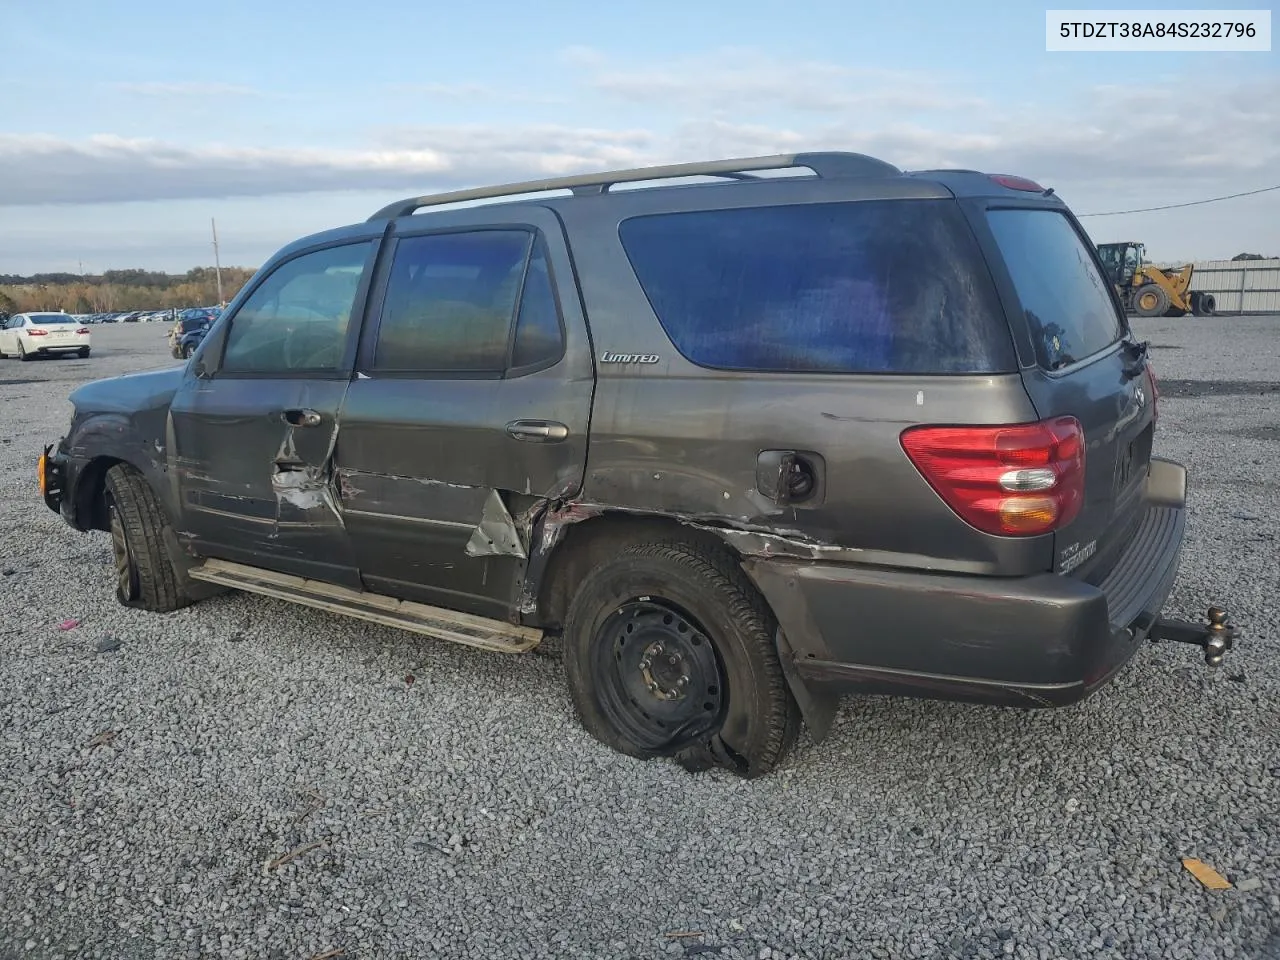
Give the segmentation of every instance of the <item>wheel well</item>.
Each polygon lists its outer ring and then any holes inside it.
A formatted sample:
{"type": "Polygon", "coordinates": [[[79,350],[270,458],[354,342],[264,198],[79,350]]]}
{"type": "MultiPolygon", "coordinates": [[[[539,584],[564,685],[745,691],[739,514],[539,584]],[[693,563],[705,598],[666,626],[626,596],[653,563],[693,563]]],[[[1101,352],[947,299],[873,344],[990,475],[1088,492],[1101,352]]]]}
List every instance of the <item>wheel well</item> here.
{"type": "Polygon", "coordinates": [[[87,530],[108,530],[108,523],[106,500],[105,478],[108,471],[117,464],[126,462],[117,458],[102,456],[89,461],[79,474],[76,484],[75,516],[80,528],[87,530]]]}
{"type": "Polygon", "coordinates": [[[539,582],[535,584],[538,622],[545,628],[554,629],[561,626],[578,585],[587,574],[626,547],[642,542],[675,541],[697,544],[710,551],[719,552],[736,565],[739,555],[713,532],[691,526],[669,518],[607,512],[569,525],[549,556],[539,582]]]}

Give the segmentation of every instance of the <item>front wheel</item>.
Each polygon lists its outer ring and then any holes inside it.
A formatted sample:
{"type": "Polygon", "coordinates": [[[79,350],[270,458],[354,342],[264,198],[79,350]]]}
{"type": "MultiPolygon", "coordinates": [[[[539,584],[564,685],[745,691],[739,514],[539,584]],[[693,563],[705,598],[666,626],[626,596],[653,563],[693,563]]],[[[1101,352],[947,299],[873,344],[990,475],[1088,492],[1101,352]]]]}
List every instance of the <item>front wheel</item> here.
{"type": "Polygon", "coordinates": [[[197,599],[190,581],[175,563],[168,546],[169,523],[162,504],[145,479],[136,469],[124,464],[117,464],[107,472],[105,484],[106,507],[116,575],[116,595],[121,604],[154,612],[169,612],[185,607],[197,599]]]}
{"type": "Polygon", "coordinates": [[[764,601],[732,561],[687,542],[640,543],[625,549],[583,579],[565,621],[564,662],[569,688],[579,720],[594,737],[620,752],[638,758],[674,757],[691,771],[719,765],[747,778],[768,774],[786,757],[798,734],[801,717],[785,681],[775,645],[776,624],[764,601]]]}

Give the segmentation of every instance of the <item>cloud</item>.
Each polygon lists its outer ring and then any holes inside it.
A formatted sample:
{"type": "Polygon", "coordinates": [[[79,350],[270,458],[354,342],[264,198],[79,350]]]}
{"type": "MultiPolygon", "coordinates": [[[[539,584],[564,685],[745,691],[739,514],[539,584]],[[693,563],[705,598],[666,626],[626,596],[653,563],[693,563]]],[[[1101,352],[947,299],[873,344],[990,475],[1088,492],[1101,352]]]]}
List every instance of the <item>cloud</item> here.
{"type": "Polygon", "coordinates": [[[102,135],[75,142],[49,136],[0,134],[0,205],[113,202],[276,195],[366,189],[413,191],[535,177],[545,177],[632,164],[642,158],[651,137],[642,132],[538,127],[530,128],[445,128],[396,131],[381,149],[262,148],[174,144],[169,142],[102,135]]]}
{"type": "Polygon", "coordinates": [[[180,98],[255,97],[264,96],[262,92],[248,86],[216,82],[180,81],[174,82],[152,81],[150,82],[120,82],[112,84],[114,88],[122,92],[143,96],[170,98],[180,98]]]}
{"type": "Polygon", "coordinates": [[[519,90],[504,90],[488,85],[470,82],[398,82],[384,85],[383,89],[392,94],[443,100],[461,101],[469,103],[482,102],[496,103],[557,104],[565,102],[564,98],[541,95],[519,90]]]}
{"type": "Polygon", "coordinates": [[[925,72],[856,67],[819,61],[795,61],[748,49],[724,49],[708,54],[648,64],[638,68],[617,68],[596,50],[574,46],[562,52],[563,63],[586,70],[588,86],[601,93],[638,104],[675,104],[719,111],[759,111],[764,108],[817,113],[849,113],[855,111],[944,111],[979,110],[989,105],[983,98],[958,93],[954,79],[925,72]]]}
{"type": "MultiPolygon", "coordinates": [[[[1020,174],[1093,197],[1118,196],[1126,206],[1150,192],[1159,203],[1271,185],[1280,166],[1280,77],[1264,77],[1242,81],[1089,88],[1051,111],[1015,100],[969,117],[959,133],[921,113],[886,109],[872,122],[859,112],[792,110],[762,118],[715,109],[715,101],[687,102],[675,94],[684,75],[664,67],[654,73],[615,71],[588,49],[562,55],[575,63],[591,64],[595,83],[618,92],[660,88],[668,104],[627,125],[499,124],[398,126],[373,130],[358,148],[266,148],[101,136],[72,140],[46,135],[0,134],[0,205],[245,197],[356,190],[419,192],[667,162],[809,150],[853,150],[881,157],[903,168],[962,167],[1020,174]]],[[[903,89],[925,90],[931,81],[919,79],[915,87],[897,75],[819,65],[789,69],[794,79],[788,98],[806,85],[837,89],[828,77],[870,84],[885,82],[900,97],[903,89]]],[[[778,71],[740,80],[754,96],[784,79],[778,71]]],[[[727,95],[738,89],[725,73],[710,73],[706,85],[727,95]]],[[[442,85],[438,91],[463,95],[488,88],[442,85]]]]}

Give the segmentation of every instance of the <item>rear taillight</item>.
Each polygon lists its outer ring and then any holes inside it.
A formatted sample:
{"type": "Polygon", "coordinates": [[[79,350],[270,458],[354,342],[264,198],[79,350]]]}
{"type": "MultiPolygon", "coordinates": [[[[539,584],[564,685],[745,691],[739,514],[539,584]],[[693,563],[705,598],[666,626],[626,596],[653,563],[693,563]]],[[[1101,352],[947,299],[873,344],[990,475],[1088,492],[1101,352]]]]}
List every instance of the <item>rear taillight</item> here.
{"type": "Polygon", "coordinates": [[[901,435],[902,446],[914,465],[949,507],[969,524],[986,533],[1005,536],[1030,536],[1049,533],[1070,523],[1079,513],[1084,497],[1085,439],[1081,425],[1074,417],[1061,417],[1030,424],[991,426],[921,426],[908,428],[901,435]]]}
{"type": "Polygon", "coordinates": [[[90,334],[90,331],[88,327],[81,327],[75,332],[78,334],[90,334]]]}
{"type": "Polygon", "coordinates": [[[47,335],[47,331],[40,329],[29,329],[27,332],[29,336],[42,336],[47,335]]]}

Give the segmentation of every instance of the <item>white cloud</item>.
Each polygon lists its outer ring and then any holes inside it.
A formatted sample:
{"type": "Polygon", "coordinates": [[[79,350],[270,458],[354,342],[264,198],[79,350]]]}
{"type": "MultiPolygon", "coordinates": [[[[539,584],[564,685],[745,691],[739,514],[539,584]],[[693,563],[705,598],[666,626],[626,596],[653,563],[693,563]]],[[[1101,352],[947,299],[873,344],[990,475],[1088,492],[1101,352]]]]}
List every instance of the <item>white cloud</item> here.
{"type": "MultiPolygon", "coordinates": [[[[1280,169],[1280,77],[1242,81],[1091,88],[1052,112],[1017,100],[968,115],[960,133],[923,111],[896,107],[911,98],[927,104],[979,102],[931,76],[779,61],[739,51],[633,70],[619,70],[593,49],[571,48],[561,58],[588,71],[588,84],[621,97],[654,96],[659,102],[638,121],[628,112],[629,126],[545,124],[393,127],[375,130],[362,148],[264,148],[99,136],[75,140],[43,135],[0,134],[0,205],[267,196],[343,190],[423,191],[656,163],[822,149],[854,150],[878,156],[907,169],[965,167],[1026,175],[1087,198],[1115,195],[1125,208],[1141,197],[1167,202],[1270,185],[1280,169]],[[727,101],[772,99],[776,105],[802,100],[809,89],[822,110],[775,110],[760,118],[747,109],[720,109],[727,101]],[[858,98],[876,100],[882,108],[873,122],[864,111],[835,109],[858,98]]],[[[457,97],[499,95],[488,86],[464,84],[425,84],[424,92],[457,97]]]]}
{"type": "Polygon", "coordinates": [[[925,112],[975,110],[988,106],[983,98],[957,92],[955,79],[927,72],[855,67],[819,61],[795,61],[749,49],[723,49],[713,53],[628,68],[613,67],[600,52],[576,46],[563,53],[564,62],[588,71],[587,84],[599,92],[635,103],[672,104],[716,111],[754,111],[781,108],[791,111],[826,113],[909,111],[925,112]]]}
{"type": "Polygon", "coordinates": [[[471,82],[399,82],[386,84],[384,88],[389,94],[472,103],[484,102],[493,103],[556,104],[565,102],[563,98],[535,94],[527,91],[500,89],[489,85],[471,82]]]}
{"type": "Polygon", "coordinates": [[[248,86],[216,82],[180,81],[174,82],[152,81],[150,82],[120,82],[112,84],[114,88],[122,92],[144,96],[170,98],[185,98],[254,97],[263,96],[262,92],[248,86]]]}

